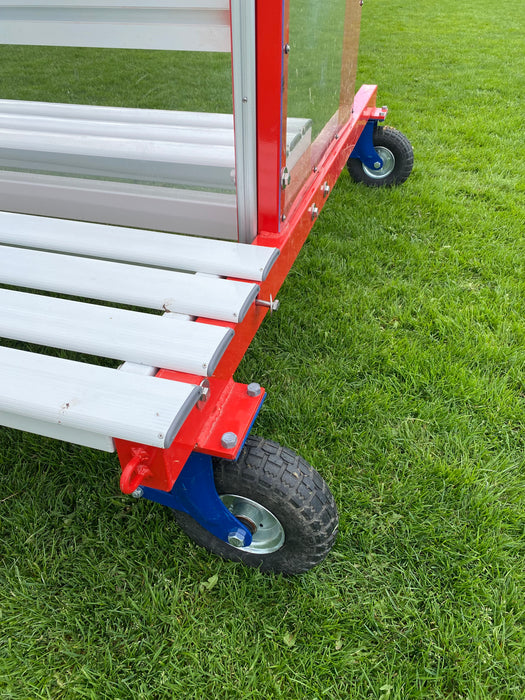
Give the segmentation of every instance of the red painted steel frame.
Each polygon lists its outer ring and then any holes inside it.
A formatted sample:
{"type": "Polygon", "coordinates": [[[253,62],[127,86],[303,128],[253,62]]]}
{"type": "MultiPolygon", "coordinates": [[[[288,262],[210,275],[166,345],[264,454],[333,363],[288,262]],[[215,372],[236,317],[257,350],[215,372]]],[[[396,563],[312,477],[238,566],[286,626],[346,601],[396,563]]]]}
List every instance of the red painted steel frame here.
{"type": "MultiPolygon", "coordinates": [[[[282,124],[286,123],[285,60],[284,46],[288,35],[287,3],[282,0],[257,0],[257,83],[258,233],[253,245],[278,247],[280,255],[266,279],[260,286],[260,300],[274,299],[293,264],[331,190],[344,167],[367,121],[384,118],[384,113],[375,107],[377,86],[363,85],[356,95],[352,115],[340,131],[299,193],[285,223],[280,222],[281,201],[280,172],[283,159],[282,124]]],[[[169,449],[159,449],[115,439],[123,472],[121,486],[129,494],[138,484],[170,491],[192,450],[234,460],[250,428],[264,398],[264,390],[259,397],[249,397],[245,385],[236,384],[232,377],[268,311],[265,307],[253,304],[240,325],[200,318],[196,322],[232,327],[235,335],[211,379],[208,400],[204,406],[194,408],[169,449]],[[220,439],[223,432],[235,432],[238,438],[237,445],[229,451],[221,447],[220,439]]],[[[157,376],[174,380],[200,384],[203,378],[162,369],[157,376]]]]}
{"type": "MultiPolygon", "coordinates": [[[[235,335],[210,381],[209,401],[201,408],[195,407],[179,432],[171,447],[167,449],[152,448],[120,440],[115,440],[121,464],[127,476],[123,484],[125,492],[131,492],[138,483],[169,492],[192,451],[234,459],[250,428],[264,396],[264,392],[257,398],[248,397],[245,385],[236,384],[232,377],[269,309],[253,304],[242,323],[234,324],[199,318],[198,322],[233,327],[235,335]],[[220,447],[220,435],[232,431],[238,435],[238,445],[230,451],[220,447]],[[140,469],[140,480],[136,475],[140,469]]],[[[362,86],[354,100],[354,113],[325,154],[316,172],[312,174],[297,198],[295,205],[280,233],[261,231],[253,244],[279,247],[280,254],[267,279],[261,285],[260,299],[275,297],[315,222],[311,212],[314,204],[320,212],[327,199],[326,186],[332,189],[359,137],[367,121],[384,117],[384,113],[375,108],[376,86],[362,86]]],[[[199,384],[204,378],[162,369],[156,376],[199,384]]]]}

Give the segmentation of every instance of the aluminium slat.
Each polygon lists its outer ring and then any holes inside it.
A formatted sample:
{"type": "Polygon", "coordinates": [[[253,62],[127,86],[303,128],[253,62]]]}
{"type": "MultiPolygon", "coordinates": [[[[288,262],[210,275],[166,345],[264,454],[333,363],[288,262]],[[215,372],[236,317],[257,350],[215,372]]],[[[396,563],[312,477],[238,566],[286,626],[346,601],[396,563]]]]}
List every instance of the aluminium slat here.
{"type": "Polygon", "coordinates": [[[115,107],[108,106],[56,103],[5,99],[0,101],[0,113],[8,115],[41,117],[108,122],[186,127],[193,127],[201,129],[228,129],[233,130],[233,114],[135,108],[115,107]]]}
{"type": "Polygon", "coordinates": [[[191,322],[179,323],[170,318],[171,314],[162,316],[15,291],[0,288],[0,337],[14,339],[109,358],[170,369],[200,375],[211,375],[234,334],[231,328],[191,322]]]}
{"type": "Polygon", "coordinates": [[[99,299],[134,306],[171,311],[225,321],[240,322],[254,301],[259,291],[258,285],[240,281],[220,279],[210,279],[186,273],[107,261],[5,246],[0,246],[0,282],[8,285],[54,292],[93,299],[99,299]]]}
{"type": "Polygon", "coordinates": [[[213,127],[202,128],[197,126],[118,121],[105,121],[90,119],[71,119],[63,117],[40,116],[20,114],[4,114],[0,109],[0,128],[8,130],[14,130],[22,134],[26,131],[30,133],[53,134],[79,136],[101,136],[108,138],[128,139],[141,143],[146,147],[149,141],[156,141],[185,144],[195,143],[199,144],[228,146],[233,147],[234,143],[233,128],[213,127]]]}
{"type": "Polygon", "coordinates": [[[17,429],[23,431],[61,440],[80,445],[112,453],[116,448],[112,437],[91,432],[85,430],[81,430],[30,418],[0,411],[0,426],[17,429]]]}
{"type": "Polygon", "coordinates": [[[153,49],[228,52],[231,46],[228,7],[224,0],[201,2],[170,0],[154,0],[150,2],[100,2],[43,2],[36,0],[15,2],[3,0],[0,4],[0,43],[111,48],[153,49]]]}
{"type": "Polygon", "coordinates": [[[163,448],[169,446],[189,413],[201,396],[200,386],[122,372],[115,369],[0,347],[0,421],[2,413],[90,432],[163,448]]]}
{"type": "Polygon", "coordinates": [[[0,212],[0,242],[17,246],[37,248],[44,250],[64,252],[113,260],[140,263],[154,266],[207,273],[256,281],[264,281],[279,254],[279,250],[275,248],[204,239],[159,232],[26,215],[0,212]]]}
{"type": "Polygon", "coordinates": [[[234,150],[232,146],[174,142],[155,140],[141,140],[126,138],[34,131],[0,128],[0,166],[5,169],[38,170],[51,173],[126,179],[136,181],[187,185],[211,188],[234,189],[235,179],[235,165],[234,150]]]}
{"type": "Polygon", "coordinates": [[[233,241],[237,240],[236,196],[232,194],[153,186],[79,178],[70,178],[32,173],[0,171],[0,210],[54,217],[136,227],[146,229],[152,228],[161,230],[233,241]]]}

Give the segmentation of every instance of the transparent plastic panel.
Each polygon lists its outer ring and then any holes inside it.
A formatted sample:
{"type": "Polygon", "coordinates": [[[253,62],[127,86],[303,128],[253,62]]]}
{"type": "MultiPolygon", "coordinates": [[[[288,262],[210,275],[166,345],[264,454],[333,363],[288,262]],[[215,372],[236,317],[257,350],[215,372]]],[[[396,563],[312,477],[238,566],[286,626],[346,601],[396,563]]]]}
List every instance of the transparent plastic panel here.
{"type": "Polygon", "coordinates": [[[2,45],[0,49],[2,80],[0,92],[0,168],[4,170],[27,171],[73,177],[82,177],[216,191],[235,192],[234,169],[231,64],[230,53],[206,53],[2,45]],[[36,106],[33,102],[57,103],[57,107],[36,106]],[[66,104],[86,106],[76,109],[59,107],[66,104]],[[93,105],[127,109],[104,110],[93,105]]]}
{"type": "Polygon", "coordinates": [[[298,191],[313,169],[318,163],[340,128],[350,118],[355,88],[361,7],[360,0],[333,0],[321,3],[317,0],[290,0],[290,49],[288,70],[287,121],[287,167],[291,174],[291,185],[286,192],[286,209],[288,209],[298,191]]]}

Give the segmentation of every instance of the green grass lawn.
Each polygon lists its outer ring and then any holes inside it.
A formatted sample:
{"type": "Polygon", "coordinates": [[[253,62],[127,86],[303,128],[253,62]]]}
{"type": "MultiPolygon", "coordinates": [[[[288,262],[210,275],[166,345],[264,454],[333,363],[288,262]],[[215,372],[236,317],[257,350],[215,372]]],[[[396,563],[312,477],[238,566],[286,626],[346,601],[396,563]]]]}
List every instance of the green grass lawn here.
{"type": "MultiPolygon", "coordinates": [[[[224,699],[522,700],[525,696],[525,169],[523,155],[525,68],[523,45],[525,6],[521,0],[416,2],[366,0],[363,12],[359,83],[379,83],[379,103],[390,106],[389,123],[405,132],[414,143],[415,169],[406,184],[395,190],[367,189],[342,176],[279,296],[282,308],[265,322],[236,376],[239,381],[260,381],[270,392],[255,431],[298,450],[328,480],[340,508],[341,532],[332,554],[318,569],[296,578],[271,577],[215,558],[188,542],[162,507],[121,495],[116,457],[4,429],[0,445],[0,699],[224,699]]],[[[5,62],[0,68],[3,96],[35,99],[38,80],[28,73],[26,86],[5,62]]],[[[147,75],[157,75],[167,94],[152,89],[139,106],[172,107],[163,55],[148,60],[147,75]]],[[[65,81],[39,99],[56,99],[74,88],[65,81]]],[[[110,78],[103,74],[84,101],[95,101],[110,78]]],[[[126,77],[142,76],[130,59],[126,77]]]]}

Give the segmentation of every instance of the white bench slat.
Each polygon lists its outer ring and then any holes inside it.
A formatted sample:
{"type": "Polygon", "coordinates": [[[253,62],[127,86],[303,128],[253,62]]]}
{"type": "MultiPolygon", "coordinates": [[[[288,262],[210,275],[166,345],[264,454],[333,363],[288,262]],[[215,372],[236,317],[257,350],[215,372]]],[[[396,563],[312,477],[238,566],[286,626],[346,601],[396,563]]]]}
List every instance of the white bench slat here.
{"type": "MultiPolygon", "coordinates": [[[[104,106],[3,99],[0,102],[0,113],[19,117],[41,117],[65,119],[73,121],[112,122],[130,124],[154,126],[193,127],[201,130],[208,129],[220,129],[233,130],[233,115],[224,113],[200,112],[104,106]]],[[[293,119],[292,132],[296,133],[301,126],[293,119]]]]}
{"type": "Polygon", "coordinates": [[[0,346],[0,422],[2,413],[95,433],[163,448],[170,445],[180,427],[200,397],[201,391],[199,386],[122,372],[117,370],[8,348],[0,346]]]}
{"type": "Polygon", "coordinates": [[[257,281],[264,281],[279,254],[278,249],[209,239],[203,239],[151,231],[10,213],[0,212],[0,242],[20,246],[38,248],[44,250],[59,251],[120,261],[125,261],[181,270],[195,271],[257,281]]]}
{"type": "MultiPolygon", "coordinates": [[[[188,125],[149,123],[145,121],[115,120],[98,120],[88,117],[84,119],[61,116],[41,116],[33,114],[5,113],[0,108],[0,128],[22,133],[69,135],[75,137],[99,137],[131,140],[145,143],[157,141],[186,144],[193,143],[234,147],[234,134],[232,125],[226,127],[211,125],[204,128],[194,124],[188,125]]],[[[295,138],[301,134],[297,131],[290,134],[295,138]]]]}
{"type": "Polygon", "coordinates": [[[37,289],[93,299],[100,299],[128,305],[176,312],[231,322],[240,322],[258,294],[258,285],[238,281],[200,277],[186,273],[106,261],[4,246],[0,246],[0,283],[32,289],[37,289]]]}
{"type": "Polygon", "coordinates": [[[151,140],[146,140],[52,132],[42,132],[0,128],[0,164],[2,168],[33,170],[65,174],[71,174],[132,180],[136,182],[153,182],[233,190],[235,185],[235,171],[234,148],[230,146],[151,140]]]}
{"type": "Polygon", "coordinates": [[[200,375],[211,375],[234,334],[232,329],[213,325],[190,322],[182,323],[170,318],[174,313],[161,316],[14,291],[0,288],[0,337],[14,339],[109,358],[200,375]]]}
{"type": "Polygon", "coordinates": [[[238,236],[236,198],[234,194],[117,182],[0,170],[0,210],[21,213],[103,223],[114,225],[151,229],[236,241],[238,236]]]}
{"type": "Polygon", "coordinates": [[[11,413],[0,411],[0,426],[2,426],[40,435],[112,453],[116,450],[113,438],[109,436],[59,425],[11,413]]]}
{"type": "Polygon", "coordinates": [[[205,51],[231,51],[228,3],[224,0],[130,0],[124,2],[112,0],[92,0],[88,3],[68,2],[61,0],[38,0],[24,1],[0,0],[0,43],[64,46],[205,51]]]}

